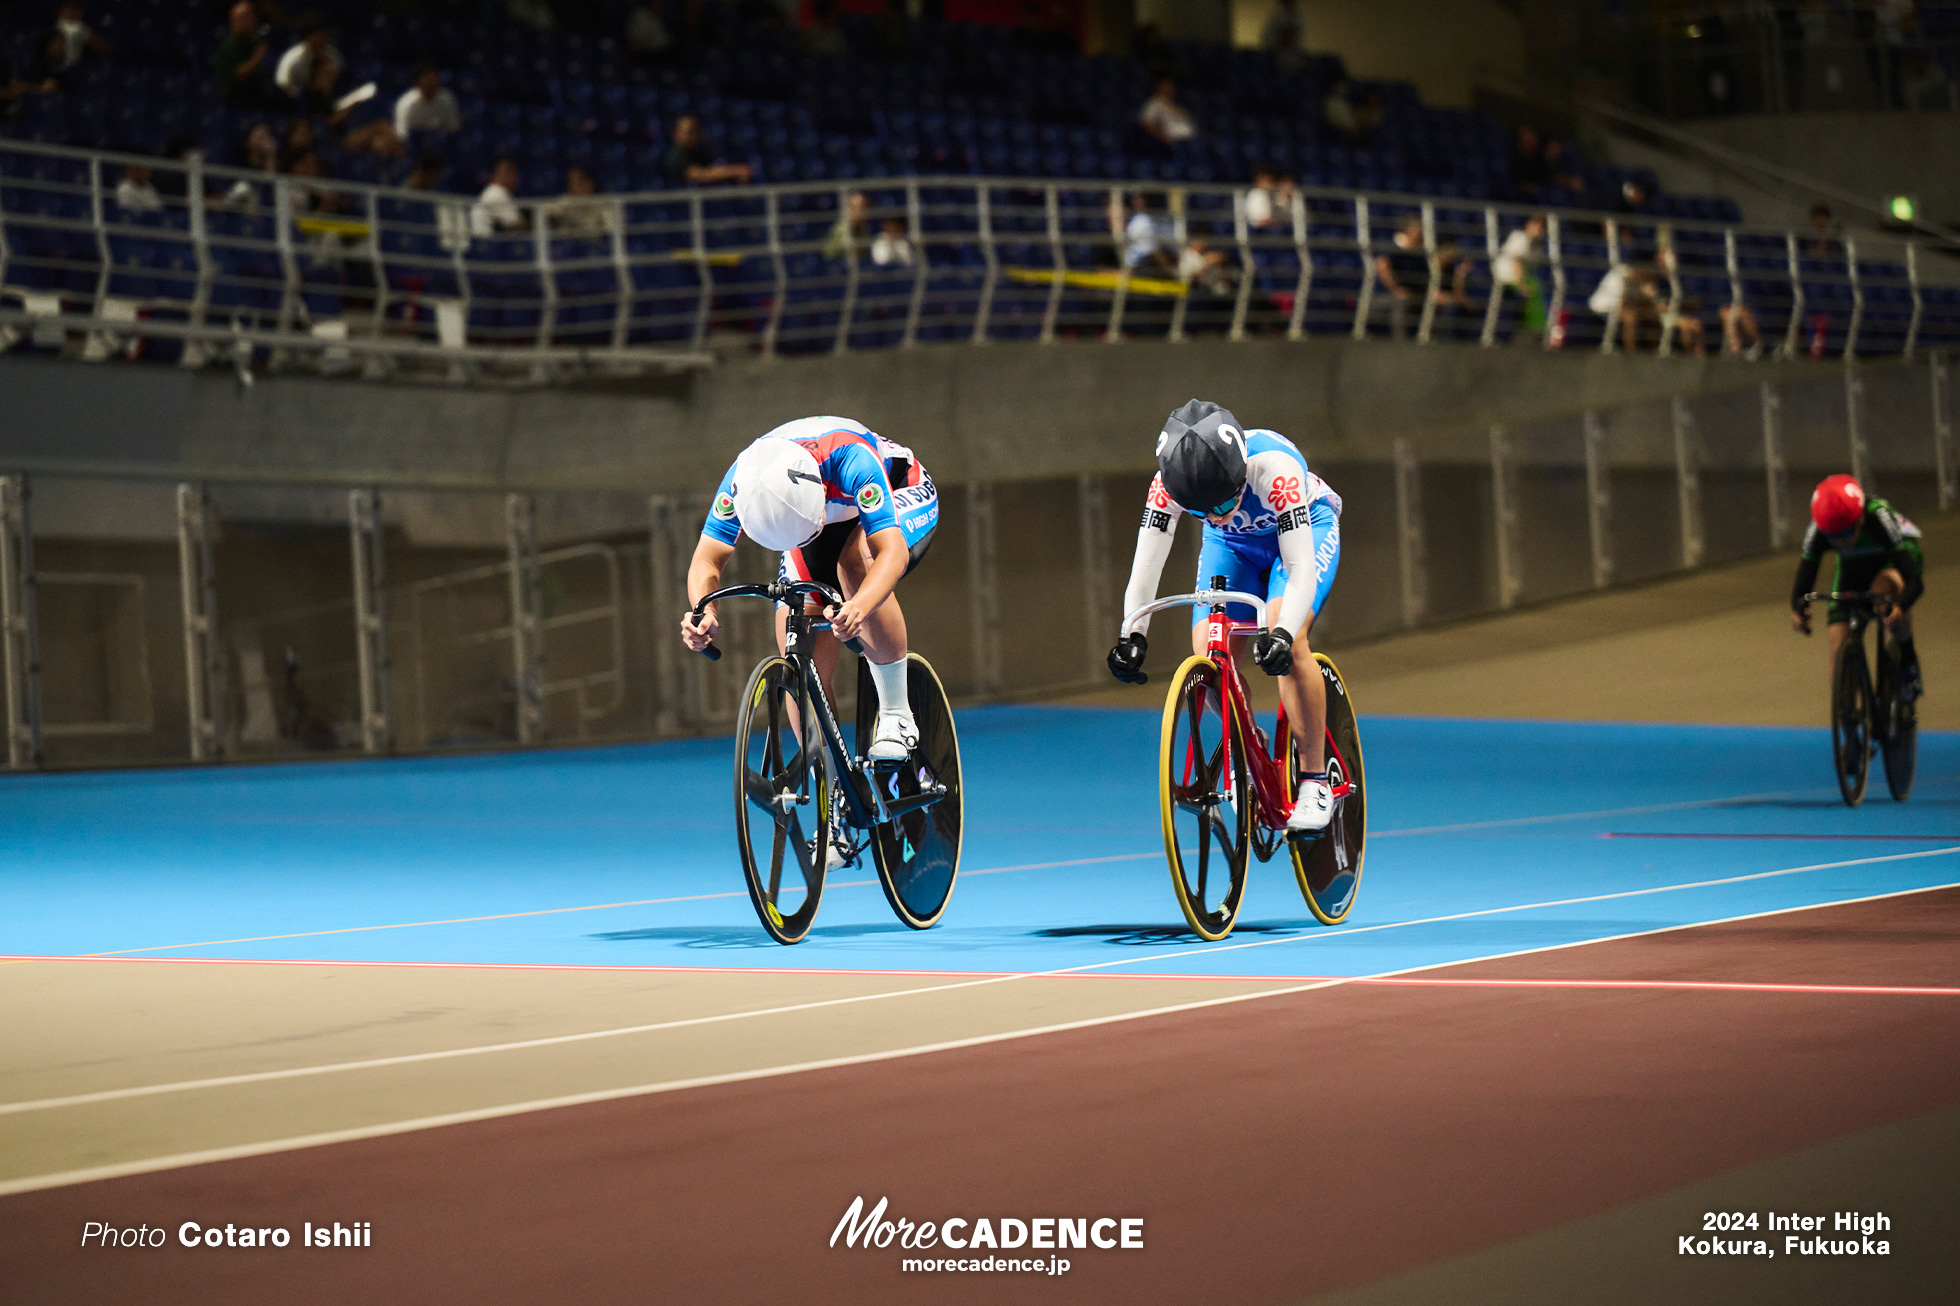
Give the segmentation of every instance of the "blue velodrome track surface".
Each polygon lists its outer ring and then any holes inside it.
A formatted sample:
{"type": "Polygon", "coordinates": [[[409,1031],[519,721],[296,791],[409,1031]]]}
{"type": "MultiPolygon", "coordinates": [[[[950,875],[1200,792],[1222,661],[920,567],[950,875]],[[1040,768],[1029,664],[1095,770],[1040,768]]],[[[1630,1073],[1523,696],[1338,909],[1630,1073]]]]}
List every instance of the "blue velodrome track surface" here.
{"type": "Polygon", "coordinates": [[[730,742],[723,739],[473,757],[19,777],[0,781],[0,954],[402,963],[1276,976],[1376,974],[1960,881],[1960,733],[1922,736],[1918,786],[1909,803],[1892,803],[1877,779],[1863,809],[1845,809],[1832,782],[1822,730],[1377,718],[1362,722],[1373,811],[1365,879],[1350,921],[1334,930],[1313,924],[1282,860],[1256,866],[1237,933],[1220,945],[1185,934],[1164,869],[1156,803],[1157,711],[996,706],[960,715],[968,810],[962,877],[942,926],[919,934],[897,924],[868,870],[835,870],[813,935],[793,949],[770,943],[753,919],[733,847],[730,742]]]}

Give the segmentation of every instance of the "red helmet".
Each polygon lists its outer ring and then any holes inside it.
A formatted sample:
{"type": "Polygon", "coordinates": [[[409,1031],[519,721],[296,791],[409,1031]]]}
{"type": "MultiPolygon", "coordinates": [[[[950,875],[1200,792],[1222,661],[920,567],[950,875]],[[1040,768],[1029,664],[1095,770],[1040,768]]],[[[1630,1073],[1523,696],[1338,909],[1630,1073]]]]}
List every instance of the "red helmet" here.
{"type": "Polygon", "coordinates": [[[1810,508],[1812,520],[1820,531],[1831,535],[1842,534],[1855,528],[1861,520],[1865,509],[1866,496],[1858,482],[1851,475],[1837,474],[1826,478],[1818,484],[1812,496],[1810,508]]]}

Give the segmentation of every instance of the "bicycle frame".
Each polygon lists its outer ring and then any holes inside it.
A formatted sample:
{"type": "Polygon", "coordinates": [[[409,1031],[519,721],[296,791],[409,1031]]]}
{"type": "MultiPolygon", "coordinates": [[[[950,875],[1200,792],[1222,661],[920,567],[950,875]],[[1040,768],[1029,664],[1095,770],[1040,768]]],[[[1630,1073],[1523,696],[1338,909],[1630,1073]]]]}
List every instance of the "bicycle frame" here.
{"type": "MultiPolygon", "coordinates": [[[[1220,667],[1226,707],[1248,740],[1257,741],[1255,714],[1250,706],[1247,688],[1229,644],[1233,637],[1255,636],[1266,628],[1266,601],[1247,592],[1212,590],[1161,598],[1136,610],[1124,618],[1125,629],[1138,618],[1169,607],[1208,606],[1206,655],[1220,667]],[[1246,603],[1255,609],[1255,621],[1232,621],[1227,612],[1226,602],[1246,603]]],[[[1283,701],[1280,706],[1270,754],[1256,746],[1248,746],[1245,765],[1253,785],[1260,824],[1271,830],[1284,829],[1292,809],[1283,768],[1290,728],[1283,701]]],[[[1352,777],[1352,769],[1340,753],[1330,730],[1325,732],[1325,747],[1345,776],[1352,777]]],[[[1336,805],[1354,791],[1351,777],[1331,790],[1336,805]]],[[[1223,740],[1228,767],[1234,763],[1230,731],[1223,740]]]]}
{"type": "MultiPolygon", "coordinates": [[[[910,798],[887,801],[879,784],[869,782],[866,772],[877,764],[861,764],[845,747],[839,726],[808,643],[809,637],[832,628],[829,621],[809,615],[800,598],[815,595],[828,607],[842,606],[843,598],[828,587],[816,582],[778,580],[769,584],[727,587],[703,597],[692,610],[698,618],[709,604],[730,597],[762,597],[788,606],[783,657],[796,668],[806,699],[815,706],[818,726],[830,763],[840,776],[850,776],[853,782],[838,786],[853,824],[868,830],[889,823],[896,817],[933,804],[946,795],[946,788],[935,775],[931,787],[910,798]]],[[[701,652],[711,660],[719,660],[720,650],[711,644],[701,652]]],[[[862,652],[853,640],[846,643],[856,652],[862,652]]]]}
{"type": "Polygon", "coordinates": [[[1858,645],[1859,663],[1868,701],[1876,701],[1875,662],[1892,661],[1895,665],[1898,657],[1896,640],[1882,619],[1886,610],[1896,605],[1894,597],[1885,591],[1854,591],[1850,592],[1817,592],[1804,595],[1806,607],[1813,603],[1835,603],[1847,606],[1845,642],[1858,645]],[[1876,626],[1877,634],[1870,656],[1865,655],[1863,640],[1866,628],[1876,626]]]}

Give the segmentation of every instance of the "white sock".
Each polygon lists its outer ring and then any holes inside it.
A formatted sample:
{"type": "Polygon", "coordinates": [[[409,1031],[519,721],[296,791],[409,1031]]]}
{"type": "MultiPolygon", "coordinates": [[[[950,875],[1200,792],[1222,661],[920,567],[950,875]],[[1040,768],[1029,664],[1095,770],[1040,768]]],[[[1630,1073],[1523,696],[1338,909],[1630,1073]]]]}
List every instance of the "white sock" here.
{"type": "Polygon", "coordinates": [[[907,659],[902,657],[896,661],[886,664],[877,664],[866,660],[877,691],[881,712],[909,713],[907,674],[907,659]]]}

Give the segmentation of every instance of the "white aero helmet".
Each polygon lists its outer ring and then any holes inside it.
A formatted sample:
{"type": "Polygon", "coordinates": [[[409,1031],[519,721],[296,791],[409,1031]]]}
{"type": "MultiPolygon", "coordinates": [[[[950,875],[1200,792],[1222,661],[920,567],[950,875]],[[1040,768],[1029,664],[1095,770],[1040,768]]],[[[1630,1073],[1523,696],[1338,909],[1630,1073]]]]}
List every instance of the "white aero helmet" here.
{"type": "Polygon", "coordinates": [[[734,509],[742,530],[766,549],[781,551],[793,550],[811,541],[825,526],[826,496],[816,460],[798,443],[779,437],[761,436],[737,457],[733,479],[734,509]]]}

